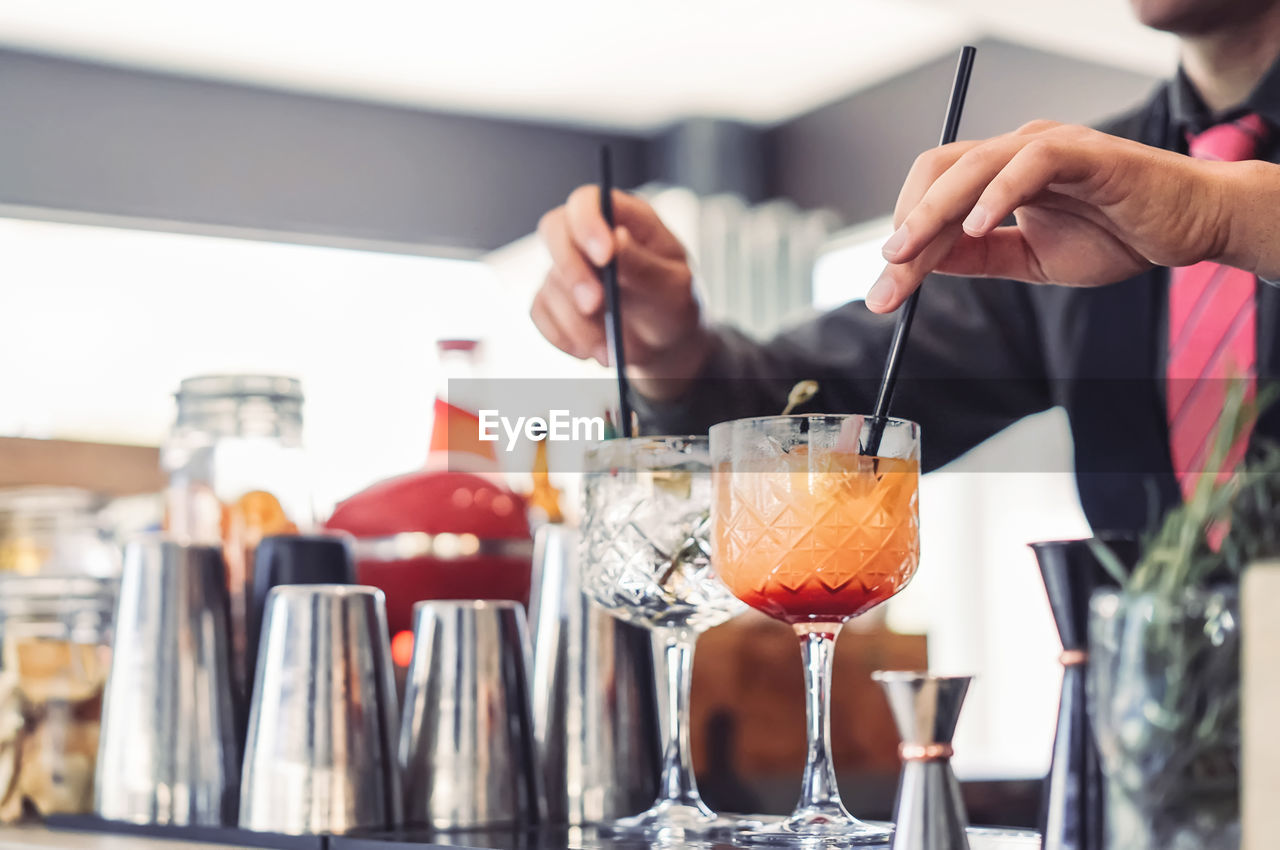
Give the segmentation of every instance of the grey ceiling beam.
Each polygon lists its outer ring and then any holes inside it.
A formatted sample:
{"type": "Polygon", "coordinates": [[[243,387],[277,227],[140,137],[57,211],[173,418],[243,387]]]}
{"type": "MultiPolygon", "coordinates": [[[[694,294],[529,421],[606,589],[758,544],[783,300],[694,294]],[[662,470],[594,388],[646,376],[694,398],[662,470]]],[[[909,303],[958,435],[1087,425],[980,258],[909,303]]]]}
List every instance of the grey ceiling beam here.
{"type": "Polygon", "coordinates": [[[646,140],[636,136],[400,108],[106,66],[0,48],[0,214],[424,253],[469,254],[492,249],[529,232],[541,213],[564,198],[571,187],[594,179],[599,143],[613,144],[618,186],[635,186],[648,180],[646,140]]]}

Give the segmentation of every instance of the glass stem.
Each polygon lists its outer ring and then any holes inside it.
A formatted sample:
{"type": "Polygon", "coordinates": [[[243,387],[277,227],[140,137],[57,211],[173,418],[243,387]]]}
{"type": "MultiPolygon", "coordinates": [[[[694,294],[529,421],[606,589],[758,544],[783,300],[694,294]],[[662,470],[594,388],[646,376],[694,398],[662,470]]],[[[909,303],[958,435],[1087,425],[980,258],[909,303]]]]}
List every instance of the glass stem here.
{"type": "Polygon", "coordinates": [[[692,664],[695,638],[688,629],[672,628],[663,631],[664,652],[667,672],[667,707],[668,711],[667,738],[664,754],[660,798],[672,802],[702,808],[701,802],[692,768],[691,746],[688,728],[692,664]]]}
{"type": "Polygon", "coordinates": [[[830,752],[830,688],[835,640],[842,626],[839,622],[816,624],[797,624],[795,630],[800,639],[806,687],[808,752],[803,778],[799,809],[827,812],[836,817],[850,817],[844,808],[839,796],[834,767],[830,752]]]}

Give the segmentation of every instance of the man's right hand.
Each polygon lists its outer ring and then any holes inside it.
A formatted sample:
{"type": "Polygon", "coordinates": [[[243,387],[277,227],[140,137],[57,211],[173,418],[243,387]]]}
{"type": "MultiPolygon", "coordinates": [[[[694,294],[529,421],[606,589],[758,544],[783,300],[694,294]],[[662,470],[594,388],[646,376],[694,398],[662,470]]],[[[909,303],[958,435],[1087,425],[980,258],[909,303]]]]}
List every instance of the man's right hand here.
{"type": "Polygon", "coordinates": [[[641,393],[658,401],[677,397],[702,368],[710,349],[711,334],[703,325],[684,248],[645,200],[614,190],[613,199],[615,230],[611,234],[599,210],[599,192],[593,185],[575,189],[565,204],[543,215],[538,230],[554,263],[533,303],[530,314],[536,326],[552,344],[575,357],[609,363],[604,326],[605,297],[598,269],[616,254],[628,373],[641,393]]]}

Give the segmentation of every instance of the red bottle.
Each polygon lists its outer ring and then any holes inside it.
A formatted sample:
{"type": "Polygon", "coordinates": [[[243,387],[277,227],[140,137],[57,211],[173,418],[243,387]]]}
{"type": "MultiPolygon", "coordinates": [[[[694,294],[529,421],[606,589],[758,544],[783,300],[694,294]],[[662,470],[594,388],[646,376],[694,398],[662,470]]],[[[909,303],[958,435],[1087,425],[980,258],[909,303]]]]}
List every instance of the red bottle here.
{"type": "Polygon", "coordinates": [[[477,412],[470,405],[449,397],[476,387],[466,381],[473,376],[477,344],[475,340],[443,340],[438,343],[444,377],[437,395],[428,462],[421,470],[378,483],[340,503],[325,526],[356,535],[357,579],[386,593],[388,623],[397,660],[404,660],[402,632],[411,632],[413,604],[427,599],[509,599],[528,605],[532,546],[525,499],[502,484],[492,443],[479,441],[477,412]]]}

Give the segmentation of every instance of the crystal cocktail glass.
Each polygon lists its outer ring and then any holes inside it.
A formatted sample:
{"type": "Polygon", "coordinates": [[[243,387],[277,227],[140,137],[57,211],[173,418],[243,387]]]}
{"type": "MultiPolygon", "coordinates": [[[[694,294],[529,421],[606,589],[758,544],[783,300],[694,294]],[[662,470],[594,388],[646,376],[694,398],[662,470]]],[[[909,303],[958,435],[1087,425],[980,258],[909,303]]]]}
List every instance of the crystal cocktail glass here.
{"type": "Polygon", "coordinates": [[[735,616],[746,608],[718,578],[710,554],[711,472],[706,436],[612,439],[588,452],[585,481],[585,516],[583,530],[583,586],[589,596],[619,617],[655,631],[663,643],[667,675],[668,723],[659,798],[648,811],[604,826],[613,833],[657,836],[692,837],[740,825],[731,819],[718,817],[700,799],[692,769],[687,721],[694,642],[700,633],[735,616]]]}
{"type": "Polygon", "coordinates": [[[744,841],[759,843],[838,845],[887,843],[890,832],[855,819],[840,802],[830,750],[829,686],[834,642],[844,623],[897,594],[913,576],[919,560],[918,506],[919,430],[915,422],[882,419],[883,431],[875,457],[867,454],[873,431],[873,417],[801,415],[739,420],[715,425],[710,432],[713,472],[713,557],[722,578],[738,598],[766,614],[792,625],[800,640],[806,681],[808,750],[800,801],[795,812],[784,821],[742,836],[744,841]]]}

